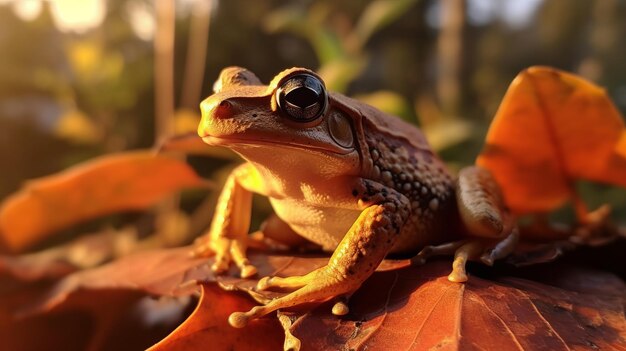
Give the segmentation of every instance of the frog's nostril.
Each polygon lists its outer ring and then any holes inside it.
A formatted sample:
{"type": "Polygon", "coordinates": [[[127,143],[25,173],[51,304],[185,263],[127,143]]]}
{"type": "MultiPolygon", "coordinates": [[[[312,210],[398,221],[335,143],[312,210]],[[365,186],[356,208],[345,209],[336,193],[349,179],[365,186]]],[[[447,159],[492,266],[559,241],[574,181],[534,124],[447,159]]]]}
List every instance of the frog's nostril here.
{"type": "Polygon", "coordinates": [[[226,100],[222,100],[215,108],[214,115],[217,118],[224,119],[232,117],[233,115],[232,103],[226,100]]]}

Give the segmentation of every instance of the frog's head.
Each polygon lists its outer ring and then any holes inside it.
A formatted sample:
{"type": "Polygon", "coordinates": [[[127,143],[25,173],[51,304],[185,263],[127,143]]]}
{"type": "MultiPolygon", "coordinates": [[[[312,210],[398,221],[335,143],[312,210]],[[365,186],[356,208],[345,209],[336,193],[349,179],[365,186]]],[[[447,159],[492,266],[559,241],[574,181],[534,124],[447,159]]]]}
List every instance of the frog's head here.
{"type": "Polygon", "coordinates": [[[306,161],[306,157],[341,160],[341,164],[345,167],[341,172],[358,172],[359,159],[357,134],[355,132],[355,113],[342,105],[336,103],[332,95],[327,92],[323,81],[317,74],[307,69],[297,68],[288,69],[277,75],[269,85],[263,85],[253,73],[241,67],[230,67],[223,70],[214,86],[215,93],[201,103],[202,119],[197,131],[207,144],[229,147],[251,161],[265,163],[263,158],[270,160],[280,156],[289,156],[306,161]]]}

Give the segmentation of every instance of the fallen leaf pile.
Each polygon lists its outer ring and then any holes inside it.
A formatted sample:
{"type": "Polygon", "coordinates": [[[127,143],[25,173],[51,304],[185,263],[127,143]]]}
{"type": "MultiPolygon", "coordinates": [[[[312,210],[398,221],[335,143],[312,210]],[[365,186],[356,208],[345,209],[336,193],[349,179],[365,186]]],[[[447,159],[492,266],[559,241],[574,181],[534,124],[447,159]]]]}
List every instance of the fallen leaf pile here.
{"type": "MultiPolygon", "coordinates": [[[[169,248],[138,231],[157,231],[157,225],[145,226],[145,221],[119,229],[108,226],[97,232],[66,239],[65,243],[28,253],[35,246],[67,234],[65,230],[103,216],[126,211],[163,212],[160,201],[189,188],[207,188],[208,183],[181,159],[142,151],[105,156],[55,175],[27,183],[23,189],[3,201],[0,212],[0,290],[0,350],[253,350],[301,349],[374,350],[626,350],[626,287],[623,268],[624,230],[608,220],[609,210],[587,211],[575,191],[574,182],[582,178],[626,187],[626,135],[623,120],[601,89],[573,75],[543,67],[527,69],[513,82],[491,127],[484,151],[476,162],[491,171],[502,188],[506,201],[515,214],[544,214],[571,200],[577,206],[580,222],[559,228],[541,222],[522,228],[522,238],[544,239],[542,244],[524,242],[508,262],[499,262],[493,267],[469,264],[470,279],[465,285],[447,281],[452,259],[444,257],[413,267],[408,260],[385,260],[374,275],[349,299],[350,313],[340,318],[331,314],[332,303],[305,306],[268,315],[239,330],[228,325],[227,318],[234,311],[245,311],[284,293],[257,291],[254,286],[265,275],[299,276],[326,264],[328,255],[250,250],[250,260],[260,271],[254,279],[240,279],[235,269],[218,277],[209,270],[213,259],[191,257],[191,246],[169,248]],[[582,231],[605,234],[599,242],[614,250],[610,255],[598,248],[582,249],[574,238],[582,231]],[[578,249],[563,260],[553,262],[564,250],[578,249]]],[[[199,138],[186,136],[163,143],[161,150],[192,152],[231,161],[232,153],[203,148],[199,138]]]]}

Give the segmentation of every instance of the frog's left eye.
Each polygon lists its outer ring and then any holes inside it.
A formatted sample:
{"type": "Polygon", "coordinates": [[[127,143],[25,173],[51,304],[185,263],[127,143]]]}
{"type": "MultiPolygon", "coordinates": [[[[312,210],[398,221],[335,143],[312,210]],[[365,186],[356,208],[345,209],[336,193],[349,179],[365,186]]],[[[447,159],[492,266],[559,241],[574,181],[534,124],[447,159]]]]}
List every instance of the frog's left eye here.
{"type": "Polygon", "coordinates": [[[323,114],[327,101],[327,94],[323,83],[316,77],[312,75],[303,73],[291,77],[279,86],[276,92],[276,100],[281,111],[291,119],[297,122],[309,122],[314,120],[323,114]]]}

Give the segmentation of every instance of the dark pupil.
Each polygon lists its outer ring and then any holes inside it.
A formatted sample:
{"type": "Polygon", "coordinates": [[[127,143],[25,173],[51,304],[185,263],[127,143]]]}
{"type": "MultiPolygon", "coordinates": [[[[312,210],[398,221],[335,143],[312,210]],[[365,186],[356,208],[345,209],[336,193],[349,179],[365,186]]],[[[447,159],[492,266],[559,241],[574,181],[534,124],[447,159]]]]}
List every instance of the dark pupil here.
{"type": "Polygon", "coordinates": [[[285,115],[293,120],[300,122],[304,122],[311,121],[319,117],[324,111],[326,100],[326,93],[322,82],[310,75],[302,74],[290,78],[279,88],[277,100],[280,108],[285,115]]]}
{"type": "Polygon", "coordinates": [[[312,90],[308,88],[304,87],[300,87],[293,90],[286,95],[285,98],[288,102],[297,106],[301,108],[305,108],[314,104],[318,102],[318,94],[312,90]]]}

